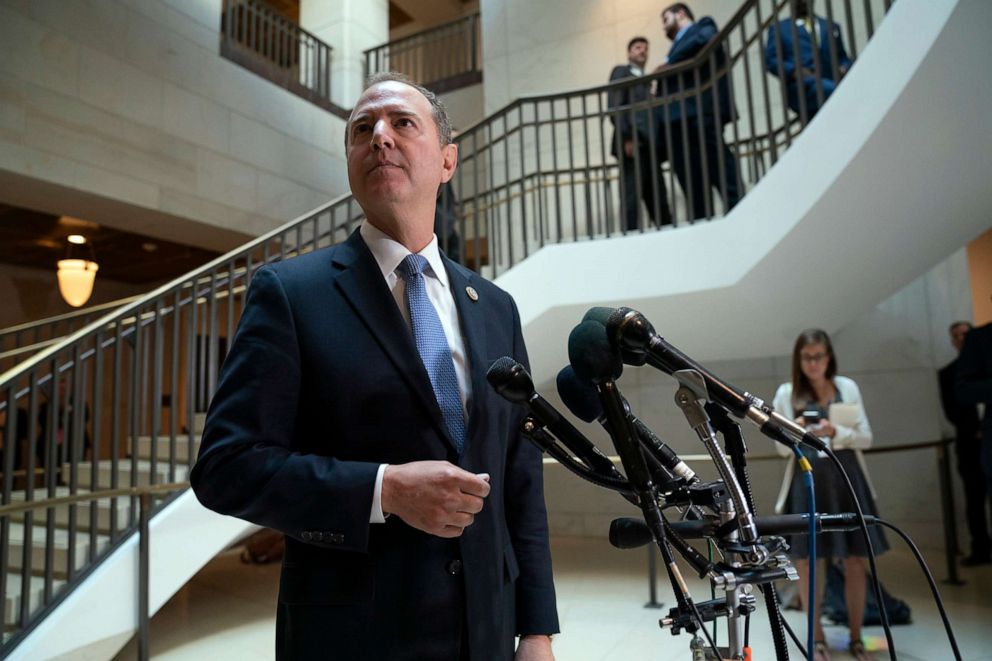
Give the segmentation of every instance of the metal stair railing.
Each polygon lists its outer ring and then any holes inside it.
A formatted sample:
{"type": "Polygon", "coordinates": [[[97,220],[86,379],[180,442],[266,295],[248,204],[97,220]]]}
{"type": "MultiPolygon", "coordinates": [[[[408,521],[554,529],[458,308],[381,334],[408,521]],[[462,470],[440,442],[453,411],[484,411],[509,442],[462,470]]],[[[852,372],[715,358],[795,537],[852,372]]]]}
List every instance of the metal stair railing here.
{"type": "Polygon", "coordinates": [[[30,322],[18,324],[0,329],[0,374],[6,371],[28,356],[50,345],[58,342],[68,334],[85,326],[109,310],[138,299],[141,295],[137,295],[79,309],[30,322]]]}
{"type": "Polygon", "coordinates": [[[397,71],[410,76],[413,80],[439,94],[480,83],[483,77],[480,26],[480,14],[476,12],[446,23],[397,39],[364,51],[366,76],[387,71],[397,71]]]}
{"type": "MultiPolygon", "coordinates": [[[[342,242],[360,224],[361,208],[347,194],[95,320],[0,375],[0,506],[108,489],[131,488],[184,480],[195,459],[199,422],[216,387],[219,367],[233,335],[253,273],[266,264],[342,242]]],[[[693,60],[645,78],[566,93],[521,98],[464,132],[458,139],[462,160],[451,192],[462,202],[455,212],[457,235],[441,232],[442,248],[460,248],[468,266],[493,278],[546,244],[622,234],[616,185],[624,173],[606,157],[605,121],[644,110],[663,112],[692,98],[699,104],[725,80],[741,111],[727,141],[745,167],[740,177],[750,184],[760,179],[808,122],[805,116],[793,117],[769,90],[778,81],[765,74],[760,53],[769,27],[788,11],[791,0],[747,0],[714,40],[693,60]],[[649,98],[641,104],[608,107],[608,96],[646,81],[678,93],[649,98]],[[756,90],[764,112],[755,111],[756,90]]],[[[66,595],[91,568],[107,557],[109,547],[138,526],[136,501],[121,509],[71,508],[62,516],[47,510],[43,526],[27,514],[22,522],[0,519],[0,619],[5,627],[0,656],[6,655],[37,623],[57,597],[47,588],[37,607],[10,619],[5,609],[9,576],[56,575],[67,583],[59,594],[66,595]],[[12,544],[11,532],[18,533],[25,544],[12,544]]],[[[870,0],[856,22],[850,0],[826,1],[826,13],[842,4],[854,53],[867,40],[884,11],[872,12],[870,0]]],[[[637,231],[649,230],[642,213],[637,231]]],[[[671,133],[671,124],[662,123],[662,133],[671,133]]]]}

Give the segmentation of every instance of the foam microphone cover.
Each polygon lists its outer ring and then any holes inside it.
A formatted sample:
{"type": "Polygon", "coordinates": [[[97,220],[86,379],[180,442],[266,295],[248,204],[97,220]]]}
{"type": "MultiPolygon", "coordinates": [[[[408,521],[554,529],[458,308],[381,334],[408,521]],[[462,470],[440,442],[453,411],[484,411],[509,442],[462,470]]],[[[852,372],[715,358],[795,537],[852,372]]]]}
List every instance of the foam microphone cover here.
{"type": "Polygon", "coordinates": [[[557,388],[560,398],[569,410],[577,417],[585,422],[590,423],[595,421],[603,415],[603,409],[598,392],[590,382],[579,379],[571,365],[566,365],[557,375],[557,388]]]}
{"type": "Polygon", "coordinates": [[[596,384],[606,381],[618,379],[622,373],[623,363],[619,352],[610,342],[604,325],[596,321],[588,320],[577,325],[570,334],[568,342],[568,350],[569,360],[576,374],[580,379],[596,384]]]}
{"type": "Polygon", "coordinates": [[[527,403],[535,392],[532,378],[524,366],[509,356],[504,356],[494,361],[490,366],[487,372],[487,379],[491,386],[502,396],[509,401],[517,403],[527,403]]]}
{"type": "MultiPolygon", "coordinates": [[[[612,343],[616,344],[615,338],[610,336],[608,324],[617,309],[606,307],[598,306],[589,309],[585,314],[582,321],[596,321],[608,328],[608,337],[612,343]]],[[[632,366],[643,366],[647,360],[647,354],[642,351],[632,350],[621,346],[619,349],[623,363],[632,366]]]]}
{"type": "Polygon", "coordinates": [[[609,533],[609,541],[616,549],[629,549],[641,547],[652,542],[653,537],[649,528],[642,520],[624,517],[615,519],[611,522],[609,533]]]}

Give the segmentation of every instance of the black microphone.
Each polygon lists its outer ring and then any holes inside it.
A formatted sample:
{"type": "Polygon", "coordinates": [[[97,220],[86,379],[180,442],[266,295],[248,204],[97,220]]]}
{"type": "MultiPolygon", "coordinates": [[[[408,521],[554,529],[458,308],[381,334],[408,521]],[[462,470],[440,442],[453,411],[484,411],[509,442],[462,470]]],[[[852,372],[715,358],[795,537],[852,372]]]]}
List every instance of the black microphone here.
{"type": "MultiPolygon", "coordinates": [[[[559,395],[569,410],[580,419],[586,422],[598,422],[605,427],[609,427],[598,392],[591,383],[579,379],[571,365],[567,365],[559,373],[556,380],[559,395]]],[[[629,419],[633,424],[641,442],[648,451],[671,473],[691,484],[698,480],[694,471],[685,464],[672,449],[659,438],[640,420],[632,414],[628,403],[624,400],[624,408],[629,419]]]]}
{"type": "MultiPolygon", "coordinates": [[[[607,307],[598,306],[589,309],[585,314],[581,321],[596,321],[600,323],[605,327],[610,317],[616,309],[607,307]]],[[[637,367],[642,366],[646,363],[647,356],[644,352],[634,351],[622,347],[618,347],[621,354],[622,363],[628,365],[637,367]]]]}
{"type": "Polygon", "coordinates": [[[791,447],[799,441],[819,451],[825,451],[827,447],[823,441],[805,430],[802,426],[776,412],[759,398],[717,377],[657,334],[653,326],[641,313],[629,308],[614,309],[606,324],[609,338],[622,350],[645,354],[647,363],[656,368],[669,374],[681,370],[695,370],[702,375],[710,398],[739,418],[746,418],[759,427],[763,433],[775,440],[791,447]]]}
{"type": "Polygon", "coordinates": [[[597,447],[566,419],[548,402],[535,391],[532,377],[524,366],[512,358],[505,355],[493,362],[487,372],[487,379],[496,392],[509,401],[526,405],[535,419],[545,426],[590,468],[599,473],[613,477],[622,477],[609,458],[600,452],[597,447]]]}
{"type": "MultiPolygon", "coordinates": [[[[637,518],[622,517],[613,520],[610,525],[609,540],[614,547],[621,549],[638,548],[653,542],[652,534],[645,522],[637,518]]],[[[809,514],[790,514],[788,515],[764,516],[754,518],[759,535],[809,534],[809,514]]],[[[716,522],[705,520],[687,520],[668,523],[671,529],[685,539],[700,539],[713,537],[719,534],[719,526],[716,522]]],[[[853,531],[860,529],[857,513],[823,514],[818,513],[815,520],[816,532],[853,531]]],[[[875,525],[877,519],[873,516],[866,516],[866,525],[875,525]]]]}

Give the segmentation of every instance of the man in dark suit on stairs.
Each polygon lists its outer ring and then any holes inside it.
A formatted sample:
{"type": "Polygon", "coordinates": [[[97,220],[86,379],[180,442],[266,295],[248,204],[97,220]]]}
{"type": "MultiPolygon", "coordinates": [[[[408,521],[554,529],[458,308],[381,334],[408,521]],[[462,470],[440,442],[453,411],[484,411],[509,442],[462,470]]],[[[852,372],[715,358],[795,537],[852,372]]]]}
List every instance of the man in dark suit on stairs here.
{"type": "MultiPolygon", "coordinates": [[[[672,222],[663,172],[660,166],[668,157],[664,139],[652,124],[652,110],[645,108],[634,110],[630,106],[648,102],[652,97],[649,84],[634,84],[610,91],[607,105],[611,109],[610,120],[615,127],[611,143],[611,153],[620,163],[621,188],[625,226],[628,231],[638,229],[639,203],[643,201],[652,224],[668,225],[672,222]]],[[[628,64],[615,66],[608,79],[612,82],[644,76],[649,50],[649,43],[645,37],[634,37],[627,45],[628,64]]]]}
{"type": "Polygon", "coordinates": [[[358,101],[345,128],[349,183],[366,219],[343,244],[263,267],[253,276],[242,318],[208,415],[200,455],[190,478],[199,500],[212,509],[282,531],[287,536],[277,611],[277,659],[434,659],[546,661],[552,659],[550,635],[558,630],[548,539],[540,452],[518,432],[524,412],[501,398],[487,385],[485,373],[492,360],[506,355],[527,363],[517,308],[508,294],[440,254],[433,226],[438,187],[452,177],[458,156],[444,109],[433,94],[393,73],[374,78],[358,101]]]}
{"type": "MultiPolygon", "coordinates": [[[[724,213],[733,208],[741,197],[736,157],[726,145],[723,136],[724,126],[737,118],[736,108],[732,98],[727,74],[722,71],[729,65],[723,46],[717,46],[699,70],[690,69],[678,75],[661,78],[659,95],[665,97],[665,104],[658,107],[659,130],[670,136],[670,151],[672,164],[687,199],[689,219],[697,219],[715,215],[713,189],[722,196],[724,213]],[[716,82],[711,84],[711,68],[716,70],[716,82]]],[[[713,18],[703,17],[697,23],[690,8],[685,3],[675,3],[662,12],[661,17],[664,31],[672,43],[665,63],[656,68],[656,72],[693,59],[717,36],[718,30],[713,18]]]]}

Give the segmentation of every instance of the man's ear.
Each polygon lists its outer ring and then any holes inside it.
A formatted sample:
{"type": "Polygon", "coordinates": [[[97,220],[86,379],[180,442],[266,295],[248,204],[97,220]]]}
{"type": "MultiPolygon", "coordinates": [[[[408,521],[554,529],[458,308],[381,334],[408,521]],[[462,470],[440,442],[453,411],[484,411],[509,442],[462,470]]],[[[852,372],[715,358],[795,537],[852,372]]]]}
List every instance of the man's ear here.
{"type": "Polygon", "coordinates": [[[457,164],[458,148],[454,143],[450,143],[442,148],[442,169],[441,184],[450,181],[454,173],[457,164]]]}

